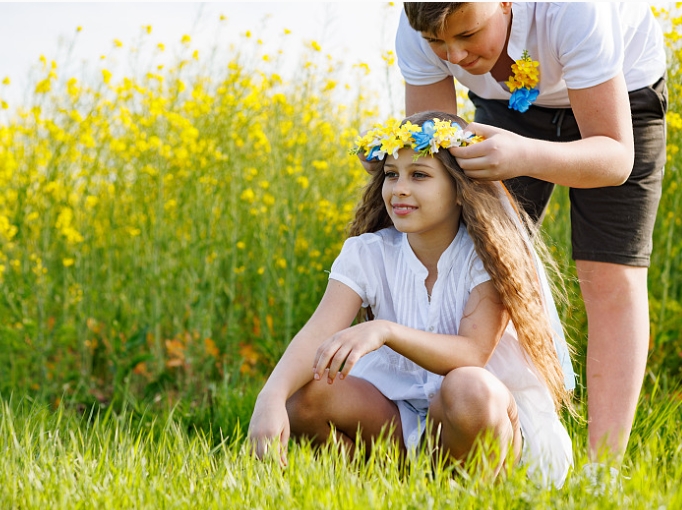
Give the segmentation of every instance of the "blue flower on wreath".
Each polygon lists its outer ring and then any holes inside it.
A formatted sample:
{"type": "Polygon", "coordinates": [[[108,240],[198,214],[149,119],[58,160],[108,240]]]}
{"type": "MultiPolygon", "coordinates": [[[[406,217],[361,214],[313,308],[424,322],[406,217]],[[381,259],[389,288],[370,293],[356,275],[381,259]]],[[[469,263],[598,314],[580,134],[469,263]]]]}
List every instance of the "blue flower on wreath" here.
{"type": "Polygon", "coordinates": [[[375,145],[377,146],[372,147],[369,154],[366,157],[367,160],[370,161],[383,159],[383,155],[381,154],[381,150],[379,145],[375,145]]]}
{"type": "Polygon", "coordinates": [[[539,90],[536,88],[529,89],[525,88],[520,88],[513,92],[509,100],[509,108],[523,113],[527,111],[532,103],[536,100],[539,94],[539,90]]]}
{"type": "Polygon", "coordinates": [[[412,139],[414,140],[413,147],[415,151],[420,151],[429,147],[435,133],[435,123],[431,120],[423,122],[421,131],[412,133],[412,139]]]}

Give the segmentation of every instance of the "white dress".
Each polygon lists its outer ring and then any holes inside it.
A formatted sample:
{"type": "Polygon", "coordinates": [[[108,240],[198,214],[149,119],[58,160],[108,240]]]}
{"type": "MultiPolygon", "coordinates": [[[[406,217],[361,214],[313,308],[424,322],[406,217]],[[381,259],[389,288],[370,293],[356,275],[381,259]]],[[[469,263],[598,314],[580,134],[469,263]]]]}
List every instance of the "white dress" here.
{"type": "MultiPolygon", "coordinates": [[[[406,236],[393,227],[347,239],[340,254],[332,266],[330,277],[347,285],[361,297],[364,307],[370,306],[375,318],[387,320],[420,330],[444,334],[456,334],[469,296],[473,288],[490,279],[465,228],[462,224],[455,238],[438,261],[438,277],[433,287],[430,302],[424,282],[429,272],[412,251],[406,236]]],[[[558,486],[562,485],[572,461],[571,441],[555,410],[550,393],[526,358],[511,325],[505,332],[485,368],[502,381],[509,389],[516,400],[524,442],[522,460],[530,472],[540,476],[545,484],[550,481],[558,486]]],[[[351,371],[351,375],[362,378],[370,382],[399,407],[405,443],[411,450],[419,444],[430,402],[440,387],[443,377],[426,370],[384,345],[361,358],[351,371]]]]}

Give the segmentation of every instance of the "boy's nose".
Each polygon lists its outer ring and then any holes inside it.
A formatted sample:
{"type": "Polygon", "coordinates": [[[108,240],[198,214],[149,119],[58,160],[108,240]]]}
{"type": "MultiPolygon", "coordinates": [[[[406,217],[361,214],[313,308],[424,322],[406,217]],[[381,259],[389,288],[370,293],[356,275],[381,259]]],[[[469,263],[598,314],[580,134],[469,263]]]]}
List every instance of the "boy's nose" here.
{"type": "Polygon", "coordinates": [[[466,57],[467,53],[460,45],[454,42],[452,42],[446,45],[446,60],[453,64],[459,64],[466,57]]]}

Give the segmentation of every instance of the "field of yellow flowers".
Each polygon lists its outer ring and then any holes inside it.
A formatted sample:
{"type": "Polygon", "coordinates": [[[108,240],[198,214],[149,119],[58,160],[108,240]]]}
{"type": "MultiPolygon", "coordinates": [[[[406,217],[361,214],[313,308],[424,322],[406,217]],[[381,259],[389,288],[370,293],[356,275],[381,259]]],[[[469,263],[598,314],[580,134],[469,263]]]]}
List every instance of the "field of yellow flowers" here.
{"type": "MultiPolygon", "coordinates": [[[[150,399],[169,394],[197,398],[215,384],[234,378],[263,377],[310,314],[326,285],[326,274],[341,245],[366,175],[356,158],[347,152],[359,130],[378,120],[376,107],[358,84],[369,68],[333,63],[314,41],[301,53],[300,72],[287,81],[281,77],[278,55],[262,54],[257,41],[248,33],[241,48],[204,60],[187,35],[178,43],[177,60],[162,65],[163,44],[152,49],[146,66],[122,77],[107,67],[107,59],[74,77],[61,72],[62,63],[43,57],[30,102],[16,108],[0,102],[0,368],[0,393],[36,394],[53,403],[65,398],[81,402],[107,402],[122,393],[150,399]]],[[[680,379],[682,363],[682,250],[680,212],[682,100],[678,19],[663,10],[657,14],[669,24],[670,66],[669,161],[657,227],[651,275],[651,374],[666,373],[674,380],[680,379]]],[[[570,274],[572,266],[565,256],[569,240],[565,193],[557,193],[545,227],[561,266],[570,274]]],[[[572,306],[563,312],[577,347],[584,344],[584,320],[576,290],[572,306]]],[[[127,47],[118,40],[114,51],[125,52],[127,47]]],[[[385,65],[395,65],[388,51],[385,65]]]]}
{"type": "MultiPolygon", "coordinates": [[[[102,64],[91,81],[61,75],[59,63],[41,57],[42,77],[35,85],[32,103],[16,110],[0,128],[0,344],[0,391],[21,390],[68,396],[78,391],[105,400],[124,385],[137,392],[159,387],[200,390],[209,380],[261,369],[278,356],[285,341],[304,320],[325,284],[325,273],[339,249],[366,174],[348,150],[359,128],[373,113],[360,91],[342,106],[332,101],[340,74],[313,42],[307,49],[295,83],[284,83],[277,71],[277,57],[258,53],[258,43],[247,33],[243,44],[252,51],[236,52],[211,69],[202,62],[188,35],[181,40],[182,55],[172,66],[154,65],[135,75],[117,78],[102,64]]],[[[348,78],[368,72],[360,66],[351,69],[348,78]]]]}

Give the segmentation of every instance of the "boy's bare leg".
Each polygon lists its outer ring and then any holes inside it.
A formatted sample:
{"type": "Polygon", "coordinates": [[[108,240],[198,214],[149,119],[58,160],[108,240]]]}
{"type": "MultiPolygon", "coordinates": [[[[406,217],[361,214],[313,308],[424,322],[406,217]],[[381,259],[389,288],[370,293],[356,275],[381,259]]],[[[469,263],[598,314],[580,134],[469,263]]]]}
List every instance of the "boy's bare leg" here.
{"type": "Polygon", "coordinates": [[[352,456],[354,452],[356,435],[359,428],[363,442],[370,447],[373,440],[383,434],[398,442],[404,451],[404,444],[399,410],[395,404],[387,398],[374,386],[365,380],[350,376],[343,380],[338,379],[332,384],[328,384],[325,377],[318,381],[311,381],[292,396],[287,402],[287,409],[289,415],[292,435],[311,438],[315,444],[321,444],[327,441],[333,426],[336,431],[337,438],[345,444],[348,452],[352,456]]]}
{"type": "Polygon", "coordinates": [[[500,457],[495,466],[495,477],[506,461],[517,461],[521,452],[522,440],[516,403],[511,393],[505,385],[491,373],[480,367],[463,367],[451,371],[444,379],[439,393],[433,400],[429,409],[429,415],[432,426],[430,433],[434,435],[440,430],[439,442],[444,452],[454,459],[465,460],[483,434],[489,431],[498,442],[500,457]]]}
{"type": "Polygon", "coordinates": [[[647,268],[578,260],[576,265],[588,319],[587,376],[588,420],[588,455],[591,460],[599,460],[600,455],[605,454],[613,461],[619,462],[625,453],[645,372],[649,340],[649,324],[647,278],[647,268]]]}

